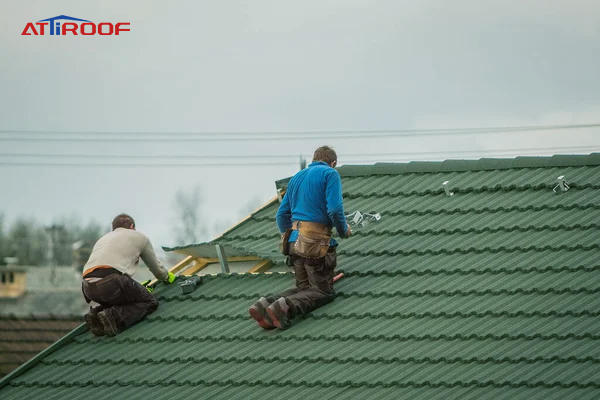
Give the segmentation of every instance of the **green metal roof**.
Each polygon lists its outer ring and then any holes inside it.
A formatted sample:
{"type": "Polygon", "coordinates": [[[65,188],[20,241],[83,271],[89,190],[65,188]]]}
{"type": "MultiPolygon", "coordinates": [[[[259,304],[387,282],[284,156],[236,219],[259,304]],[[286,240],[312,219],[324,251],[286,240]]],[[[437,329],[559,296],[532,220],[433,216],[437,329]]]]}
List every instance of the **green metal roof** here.
{"type": "MultiPolygon", "coordinates": [[[[596,399],[600,395],[600,154],[581,156],[528,157],[505,160],[451,161],[440,163],[383,164],[341,167],[346,211],[379,212],[383,218],[357,231],[350,239],[340,241],[338,267],[346,276],[335,284],[339,298],[298,321],[287,331],[263,331],[248,317],[247,308],[259,295],[278,291],[293,284],[292,274],[209,276],[193,294],[182,295],[177,286],[158,286],[159,309],[144,321],[114,338],[94,338],[88,331],[65,338],[49,352],[2,381],[1,399],[43,398],[48,399],[79,398],[100,394],[102,398],[157,399],[203,398],[218,399],[296,399],[331,398],[354,399],[483,399],[596,399]],[[564,176],[571,188],[568,192],[553,192],[558,176],[564,176]],[[454,196],[447,197],[441,185],[446,180],[454,196]]],[[[213,242],[253,254],[274,255],[279,237],[274,218],[278,204],[273,202],[213,242]]]]}

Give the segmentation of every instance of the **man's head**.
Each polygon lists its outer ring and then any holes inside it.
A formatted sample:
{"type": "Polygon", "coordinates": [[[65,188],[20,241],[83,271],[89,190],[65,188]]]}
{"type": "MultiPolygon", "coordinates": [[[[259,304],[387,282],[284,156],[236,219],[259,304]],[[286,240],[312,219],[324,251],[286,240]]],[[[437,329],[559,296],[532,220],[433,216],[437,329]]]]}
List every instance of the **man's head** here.
{"type": "Polygon", "coordinates": [[[135,222],[133,218],[127,214],[122,213],[118,215],[113,219],[112,224],[112,229],[114,230],[118,228],[133,229],[135,229],[135,222]]]}
{"type": "Polygon", "coordinates": [[[326,163],[333,168],[337,165],[337,155],[335,151],[331,147],[327,146],[322,146],[317,148],[314,153],[312,162],[316,162],[320,161],[326,163]]]}

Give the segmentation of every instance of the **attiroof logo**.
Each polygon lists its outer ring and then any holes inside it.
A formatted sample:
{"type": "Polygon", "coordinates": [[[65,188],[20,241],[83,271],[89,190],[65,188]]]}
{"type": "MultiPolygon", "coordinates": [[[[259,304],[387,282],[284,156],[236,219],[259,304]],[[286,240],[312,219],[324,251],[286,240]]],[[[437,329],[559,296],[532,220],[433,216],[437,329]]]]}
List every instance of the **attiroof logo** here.
{"type": "Polygon", "coordinates": [[[42,20],[35,23],[28,22],[21,35],[50,35],[63,36],[68,34],[77,35],[119,35],[120,32],[129,31],[130,22],[121,22],[114,25],[112,23],[104,22],[97,24],[90,21],[62,15],[55,17],[42,20]],[[66,20],[71,22],[65,22],[61,24],[60,20],[66,20]]]}

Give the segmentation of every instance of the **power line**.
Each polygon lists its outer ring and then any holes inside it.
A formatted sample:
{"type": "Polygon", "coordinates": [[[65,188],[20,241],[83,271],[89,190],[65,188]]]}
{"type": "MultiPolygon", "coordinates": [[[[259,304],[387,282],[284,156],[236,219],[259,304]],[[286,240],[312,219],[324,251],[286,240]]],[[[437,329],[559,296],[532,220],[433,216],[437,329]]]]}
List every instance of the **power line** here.
{"type": "Polygon", "coordinates": [[[242,166],[246,167],[253,166],[293,165],[298,165],[298,160],[293,161],[277,162],[267,162],[249,163],[245,162],[235,163],[220,163],[216,162],[202,163],[115,163],[111,162],[99,163],[63,162],[48,162],[44,161],[36,162],[23,162],[19,161],[15,162],[10,162],[0,161],[0,166],[48,166],[83,167],[142,167],[146,168],[151,167],[188,167],[211,166],[242,166]]]}
{"type": "MultiPolygon", "coordinates": [[[[144,159],[196,159],[200,158],[205,159],[236,159],[240,160],[247,159],[297,159],[304,155],[298,154],[277,155],[269,154],[258,155],[254,154],[246,155],[214,155],[212,154],[200,156],[196,154],[192,155],[170,154],[161,155],[135,154],[77,154],[35,153],[0,153],[0,157],[38,158],[42,157],[53,158],[100,158],[104,159],[111,158],[144,159]]],[[[434,151],[410,152],[378,153],[342,153],[337,156],[341,159],[360,157],[371,157],[375,159],[382,157],[417,156],[427,155],[470,154],[495,153],[534,152],[561,151],[592,151],[596,150],[600,151],[600,145],[587,145],[583,146],[574,146],[523,148],[478,150],[456,150],[434,151]]]]}
{"type": "Polygon", "coordinates": [[[301,132],[297,131],[283,132],[262,132],[258,131],[250,132],[137,132],[78,132],[7,130],[0,131],[0,141],[50,141],[93,142],[116,141],[122,142],[147,141],[159,142],[166,141],[174,142],[189,141],[219,142],[224,141],[242,141],[305,140],[307,136],[313,139],[364,139],[366,134],[369,139],[378,138],[422,136],[442,136],[446,135],[485,134],[512,133],[534,131],[557,130],[591,128],[600,128],[600,123],[588,124],[497,127],[449,129],[360,130],[336,131],[315,131],[301,132]],[[104,137],[48,137],[48,135],[101,135],[104,137]],[[121,137],[124,135],[145,136],[143,137],[121,137]],[[4,137],[4,135],[17,135],[21,136],[4,137]],[[105,137],[108,135],[116,135],[116,137],[105,137]],[[153,136],[166,136],[164,137],[151,137],[153,136]]]}
{"type": "Polygon", "coordinates": [[[113,134],[117,135],[128,134],[157,135],[179,134],[184,135],[248,135],[255,134],[274,135],[297,134],[337,134],[358,133],[362,134],[373,133],[385,133],[442,132],[464,132],[486,130],[533,130],[574,128],[599,127],[600,123],[590,123],[591,124],[535,125],[515,126],[493,127],[463,128],[443,128],[421,129],[389,129],[367,130],[325,130],[303,131],[255,131],[191,132],[146,132],[132,131],[128,132],[122,131],[111,132],[107,131],[82,131],[30,130],[0,130],[0,134],[15,133],[59,134],[113,134]]]}
{"type": "MultiPolygon", "coordinates": [[[[283,165],[298,166],[298,156],[296,155],[289,160],[285,161],[267,161],[249,162],[240,159],[240,162],[198,162],[176,163],[163,163],[159,162],[147,163],[127,163],[106,161],[104,162],[84,163],[80,161],[60,161],[56,162],[46,161],[0,161],[0,166],[39,166],[50,167],[54,166],[73,167],[142,167],[147,168],[151,167],[164,168],[176,167],[180,168],[189,167],[216,166],[222,167],[233,166],[241,166],[245,167],[260,166],[279,166],[283,165]]],[[[370,154],[356,154],[353,156],[368,157],[372,157],[371,159],[363,160],[350,160],[345,157],[340,159],[345,164],[349,164],[358,162],[368,164],[379,162],[399,162],[422,161],[435,161],[436,157],[420,158],[414,156],[421,156],[429,154],[443,155],[445,159],[449,154],[454,153],[462,154],[467,153],[475,154],[476,151],[467,150],[463,152],[436,152],[392,153],[370,154]],[[403,155],[409,156],[402,158],[397,158],[403,155]],[[391,157],[383,157],[386,155],[391,157]]],[[[544,150],[549,151],[555,151],[552,149],[560,149],[564,152],[569,152],[564,148],[547,148],[543,149],[513,149],[482,151],[477,151],[479,157],[487,155],[484,153],[500,153],[505,156],[527,155],[526,151],[535,150],[539,152],[544,150]]],[[[575,149],[584,150],[578,147],[575,149]]],[[[454,158],[460,158],[460,156],[454,158]]]]}

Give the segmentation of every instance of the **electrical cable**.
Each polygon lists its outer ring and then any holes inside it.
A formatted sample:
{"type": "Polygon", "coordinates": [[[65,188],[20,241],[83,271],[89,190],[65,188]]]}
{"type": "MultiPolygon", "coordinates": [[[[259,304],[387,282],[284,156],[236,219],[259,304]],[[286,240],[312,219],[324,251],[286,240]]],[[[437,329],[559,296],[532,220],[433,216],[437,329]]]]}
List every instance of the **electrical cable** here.
{"type": "Polygon", "coordinates": [[[254,141],[293,140],[320,139],[351,139],[403,137],[420,136],[434,136],[476,134],[480,135],[489,134],[526,132],[531,131],[549,131],[571,129],[596,128],[600,127],[600,123],[585,124],[530,126],[495,127],[477,128],[437,129],[408,129],[374,130],[322,131],[312,131],[302,132],[296,131],[282,132],[192,132],[78,132],[7,130],[0,131],[0,141],[39,141],[82,142],[104,142],[108,141],[119,142],[159,142],[168,141],[172,142],[191,141],[213,142],[234,141],[254,141]],[[102,135],[103,137],[50,137],[46,135],[102,135]],[[124,137],[124,135],[141,135],[146,137],[124,137]],[[4,137],[11,134],[20,136],[4,137]],[[105,137],[108,135],[116,135],[116,137],[105,137]],[[166,137],[147,137],[160,135],[166,137]],[[30,135],[39,135],[34,138],[30,135]],[[283,136],[273,137],[278,135],[287,135],[283,136]]]}
{"type": "MultiPolygon", "coordinates": [[[[301,157],[304,155],[298,154],[277,155],[267,154],[258,155],[254,154],[244,155],[216,155],[212,154],[204,155],[200,155],[196,154],[192,155],[170,154],[163,155],[133,154],[65,154],[47,153],[43,154],[39,153],[0,153],[0,157],[8,157],[37,158],[41,157],[56,158],[100,158],[104,159],[111,158],[144,159],[188,159],[190,158],[215,159],[292,159],[301,157]]],[[[418,152],[376,153],[340,153],[338,156],[339,159],[370,157],[376,158],[385,157],[435,155],[458,154],[506,153],[560,151],[591,151],[596,150],[600,151],[600,145],[586,145],[584,146],[572,146],[537,148],[515,148],[511,149],[467,150],[428,151],[418,152]]]]}

